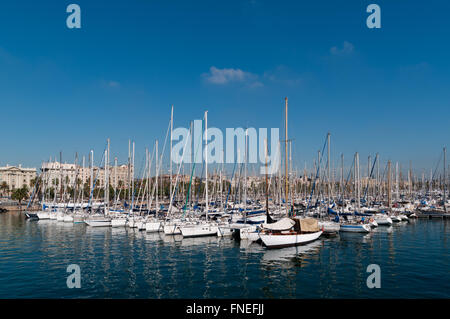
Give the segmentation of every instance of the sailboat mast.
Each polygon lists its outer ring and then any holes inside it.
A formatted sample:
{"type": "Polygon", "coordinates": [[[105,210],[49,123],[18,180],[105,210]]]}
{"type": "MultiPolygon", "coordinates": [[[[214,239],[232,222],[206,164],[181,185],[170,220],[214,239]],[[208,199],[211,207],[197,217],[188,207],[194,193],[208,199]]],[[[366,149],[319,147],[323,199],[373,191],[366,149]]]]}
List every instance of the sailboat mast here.
{"type": "Polygon", "coordinates": [[[205,205],[206,211],[206,220],[208,220],[209,203],[208,192],[208,134],[207,119],[207,115],[208,111],[205,111],[205,174],[206,180],[205,187],[205,193],[206,207],[205,205]]]}
{"type": "Polygon", "coordinates": [[[444,153],[443,156],[444,157],[443,164],[443,178],[444,182],[443,189],[444,187],[443,200],[444,210],[446,213],[446,185],[447,181],[446,170],[446,147],[444,147],[443,152],[444,153]]]}
{"type": "Polygon", "coordinates": [[[110,140],[108,137],[107,143],[107,147],[105,159],[105,214],[108,214],[109,206],[109,166],[110,146],[110,140]]]}
{"type": "Polygon", "coordinates": [[[158,140],[156,140],[156,161],[155,168],[156,172],[155,181],[156,197],[155,206],[156,212],[157,214],[159,210],[158,199],[158,173],[159,165],[158,148],[158,140]]]}
{"type": "Polygon", "coordinates": [[[172,141],[173,123],[173,105],[172,105],[171,109],[171,113],[170,130],[170,150],[169,154],[170,168],[170,193],[168,194],[172,194],[172,141]]]}
{"type": "Polygon", "coordinates": [[[268,185],[268,175],[267,158],[267,152],[268,154],[267,145],[267,139],[264,139],[265,155],[265,168],[266,174],[265,178],[266,186],[266,213],[269,214],[269,210],[268,195],[268,190],[269,192],[268,185]]]}
{"type": "Polygon", "coordinates": [[[133,140],[132,147],[132,154],[131,171],[131,186],[132,184],[131,191],[131,197],[132,195],[131,204],[132,202],[131,208],[131,212],[133,211],[134,203],[134,176],[135,158],[135,143],[133,140]]]}
{"type": "Polygon", "coordinates": [[[289,215],[289,211],[288,196],[289,192],[288,177],[288,130],[288,99],[289,98],[285,97],[285,190],[286,210],[286,214],[287,218],[289,215]]]}
{"type": "Polygon", "coordinates": [[[387,193],[388,199],[388,204],[389,212],[391,209],[391,162],[389,159],[388,164],[388,183],[387,187],[388,187],[387,193]]]}
{"type": "Polygon", "coordinates": [[[328,197],[328,203],[331,204],[331,184],[330,186],[331,180],[330,161],[330,133],[328,133],[327,136],[327,165],[328,181],[327,185],[328,197]]]}
{"type": "Polygon", "coordinates": [[[131,141],[129,138],[128,157],[128,186],[127,184],[128,190],[128,201],[130,204],[131,200],[131,141]]]}
{"type": "Polygon", "coordinates": [[[117,173],[117,167],[118,161],[117,157],[115,157],[114,162],[114,207],[116,207],[117,201],[117,188],[118,184],[117,173]]]}
{"type": "Polygon", "coordinates": [[[247,134],[248,132],[246,128],[245,135],[245,139],[244,162],[244,185],[243,183],[244,189],[244,213],[246,217],[247,213],[247,211],[246,213],[247,207],[247,134]]]}
{"type": "Polygon", "coordinates": [[[82,179],[81,192],[81,210],[83,210],[84,195],[84,191],[85,175],[85,156],[83,156],[82,161],[82,176],[81,181],[82,179]]]}

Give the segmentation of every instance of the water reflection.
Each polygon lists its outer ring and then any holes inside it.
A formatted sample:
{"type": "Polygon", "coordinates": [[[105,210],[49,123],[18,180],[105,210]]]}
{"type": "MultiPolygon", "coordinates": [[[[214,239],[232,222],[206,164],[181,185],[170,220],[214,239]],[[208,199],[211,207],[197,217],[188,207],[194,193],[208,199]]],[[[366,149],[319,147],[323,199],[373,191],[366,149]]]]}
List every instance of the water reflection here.
{"type": "Polygon", "coordinates": [[[309,254],[317,254],[322,246],[322,240],[317,240],[317,241],[304,245],[279,249],[265,250],[261,259],[262,263],[269,263],[271,264],[275,262],[278,263],[295,262],[291,265],[293,266],[295,265],[300,267],[302,266],[301,262],[303,259],[307,260],[309,254]]]}
{"type": "Polygon", "coordinates": [[[327,237],[306,245],[273,250],[268,250],[257,243],[217,237],[184,238],[180,235],[166,236],[161,233],[148,233],[127,228],[89,227],[83,224],[63,223],[51,220],[34,222],[25,220],[21,214],[10,213],[0,215],[0,298],[22,297],[35,298],[263,298],[306,298],[437,297],[449,297],[448,265],[450,261],[448,245],[449,223],[444,221],[413,220],[408,223],[379,227],[369,234],[342,233],[334,237],[327,237]],[[364,282],[367,278],[366,267],[372,263],[380,264],[383,271],[383,290],[369,290],[364,282]],[[66,266],[72,263],[80,264],[82,272],[82,290],[67,289],[65,281],[67,277],[66,266]]]}

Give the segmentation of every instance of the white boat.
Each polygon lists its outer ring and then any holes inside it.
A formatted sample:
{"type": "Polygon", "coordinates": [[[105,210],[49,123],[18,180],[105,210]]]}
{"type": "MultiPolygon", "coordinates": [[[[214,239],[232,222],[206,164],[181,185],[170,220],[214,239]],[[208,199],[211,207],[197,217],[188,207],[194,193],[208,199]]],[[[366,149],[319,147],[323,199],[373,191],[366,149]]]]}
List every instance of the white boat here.
{"type": "Polygon", "coordinates": [[[44,211],[40,211],[36,213],[37,217],[41,220],[50,219],[50,216],[48,212],[44,211]]]}
{"type": "Polygon", "coordinates": [[[319,238],[323,231],[319,231],[317,232],[302,234],[295,233],[293,234],[261,234],[259,235],[262,241],[266,247],[271,248],[278,248],[294,246],[305,244],[312,242],[319,238]]]}
{"type": "Polygon", "coordinates": [[[257,226],[253,225],[249,225],[249,226],[239,229],[239,233],[240,239],[244,240],[257,241],[259,238],[259,233],[257,229],[257,226]]]}
{"type": "Polygon", "coordinates": [[[131,228],[137,228],[137,226],[138,218],[136,217],[130,217],[127,222],[126,225],[131,228]]]}
{"type": "Polygon", "coordinates": [[[366,224],[357,224],[349,223],[345,223],[340,225],[340,231],[343,232],[353,232],[364,233],[368,233],[372,230],[371,229],[370,225],[366,224]]]}
{"type": "Polygon", "coordinates": [[[378,224],[372,217],[369,221],[369,225],[373,228],[379,227],[378,226],[378,224]]]}
{"type": "Polygon", "coordinates": [[[76,223],[84,223],[84,220],[86,216],[84,213],[81,212],[73,214],[73,222],[76,223]]]}
{"type": "Polygon", "coordinates": [[[111,219],[105,217],[99,216],[94,216],[84,220],[84,221],[88,226],[95,227],[107,227],[111,226],[111,219]]]}
{"type": "Polygon", "coordinates": [[[58,212],[57,215],[57,221],[62,222],[64,222],[64,215],[66,215],[62,212],[58,212]]]}
{"type": "Polygon", "coordinates": [[[234,231],[234,229],[228,225],[219,225],[218,227],[217,236],[220,237],[225,237],[232,236],[234,231]]]}
{"type": "Polygon", "coordinates": [[[73,222],[74,220],[73,216],[69,214],[65,214],[64,219],[63,217],[63,222],[73,222]]]}
{"type": "Polygon", "coordinates": [[[53,220],[57,220],[57,212],[50,212],[49,215],[49,219],[53,220]]]}
{"type": "Polygon", "coordinates": [[[322,230],[324,234],[331,234],[339,232],[340,228],[340,224],[336,222],[330,221],[319,221],[318,223],[319,229],[321,229],[322,230]]]}
{"type": "Polygon", "coordinates": [[[165,235],[174,235],[181,234],[181,231],[179,225],[176,223],[170,222],[164,224],[163,229],[165,235]]]}
{"type": "Polygon", "coordinates": [[[373,218],[377,223],[379,225],[391,225],[393,222],[391,218],[388,215],[384,214],[375,214],[373,218]]]}
{"type": "Polygon", "coordinates": [[[391,215],[391,218],[393,222],[401,222],[402,220],[400,216],[398,215],[391,215]]]}
{"type": "Polygon", "coordinates": [[[139,230],[146,230],[146,224],[145,220],[142,219],[136,222],[136,228],[139,230]]]}
{"type": "Polygon", "coordinates": [[[111,226],[114,227],[125,227],[127,222],[127,221],[126,217],[118,217],[116,218],[112,218],[111,221],[111,226]]]}
{"type": "Polygon", "coordinates": [[[298,218],[284,218],[272,224],[266,224],[262,227],[262,231],[258,234],[266,248],[278,248],[294,246],[306,244],[318,239],[322,234],[323,232],[319,230],[317,219],[307,218],[302,219],[298,218]]]}
{"type": "Polygon", "coordinates": [[[409,217],[403,214],[400,214],[399,216],[402,221],[408,221],[409,219],[407,218],[409,217]]]}
{"type": "Polygon", "coordinates": [[[151,220],[146,222],[145,227],[146,232],[150,232],[148,233],[155,232],[159,232],[161,229],[161,222],[156,220],[151,220]]]}
{"type": "Polygon", "coordinates": [[[184,225],[179,227],[180,231],[184,238],[185,237],[195,237],[208,236],[217,235],[218,230],[218,226],[216,223],[206,222],[204,223],[189,225],[184,225]]]}

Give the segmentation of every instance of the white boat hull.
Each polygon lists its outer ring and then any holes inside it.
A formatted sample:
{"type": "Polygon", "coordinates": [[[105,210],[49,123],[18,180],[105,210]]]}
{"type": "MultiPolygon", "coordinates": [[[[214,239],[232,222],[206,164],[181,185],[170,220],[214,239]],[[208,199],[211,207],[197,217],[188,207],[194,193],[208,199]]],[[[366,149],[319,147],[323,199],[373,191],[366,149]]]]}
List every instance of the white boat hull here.
{"type": "Polygon", "coordinates": [[[145,228],[146,232],[159,232],[161,228],[161,222],[147,222],[145,226],[145,228]]]}
{"type": "Polygon", "coordinates": [[[181,233],[184,237],[193,237],[210,236],[217,235],[218,230],[218,226],[214,225],[206,224],[201,224],[199,225],[195,225],[183,226],[179,228],[181,233]]]}
{"type": "Polygon", "coordinates": [[[138,221],[136,224],[136,228],[139,230],[146,230],[146,223],[143,221],[138,221]]]}
{"type": "Polygon", "coordinates": [[[117,219],[112,219],[111,222],[111,226],[114,227],[125,227],[127,222],[126,218],[115,218],[117,219]]]}
{"type": "Polygon", "coordinates": [[[174,224],[170,224],[168,225],[164,225],[163,230],[165,235],[172,235],[181,234],[181,231],[178,225],[174,224]]]}
{"type": "Polygon", "coordinates": [[[377,223],[379,225],[392,225],[393,222],[391,218],[387,216],[378,216],[380,217],[375,217],[374,219],[377,223]]]}
{"type": "Polygon", "coordinates": [[[225,237],[232,236],[234,231],[234,229],[227,226],[222,226],[224,227],[219,226],[218,228],[217,235],[219,237],[225,237]]]}
{"type": "Polygon", "coordinates": [[[73,222],[74,220],[74,218],[70,215],[65,215],[63,219],[63,222],[73,222]]]}
{"type": "Polygon", "coordinates": [[[322,233],[322,231],[312,233],[304,234],[288,234],[284,235],[282,234],[278,235],[261,233],[259,236],[264,244],[268,248],[280,248],[300,245],[308,243],[318,239],[322,233]]]}
{"type": "Polygon", "coordinates": [[[364,233],[368,233],[371,231],[371,227],[369,225],[363,224],[357,225],[359,224],[351,225],[345,225],[345,224],[340,226],[340,231],[343,232],[351,232],[364,233]]]}
{"type": "Polygon", "coordinates": [[[50,216],[48,212],[40,211],[42,212],[38,212],[37,214],[38,218],[42,220],[46,219],[50,219],[50,216]]]}
{"type": "Polygon", "coordinates": [[[392,216],[391,218],[393,222],[400,222],[403,220],[398,216],[392,216]]]}
{"type": "Polygon", "coordinates": [[[107,219],[100,219],[98,220],[85,220],[85,222],[88,226],[95,227],[107,227],[111,226],[111,221],[107,219]]]}
{"type": "Polygon", "coordinates": [[[239,233],[240,239],[244,240],[257,241],[259,238],[259,234],[257,231],[257,227],[255,226],[248,226],[250,227],[241,228],[239,231],[239,233]]]}
{"type": "Polygon", "coordinates": [[[319,229],[320,229],[326,234],[330,234],[339,232],[340,228],[340,224],[335,222],[330,222],[324,221],[326,222],[318,222],[319,229]]]}

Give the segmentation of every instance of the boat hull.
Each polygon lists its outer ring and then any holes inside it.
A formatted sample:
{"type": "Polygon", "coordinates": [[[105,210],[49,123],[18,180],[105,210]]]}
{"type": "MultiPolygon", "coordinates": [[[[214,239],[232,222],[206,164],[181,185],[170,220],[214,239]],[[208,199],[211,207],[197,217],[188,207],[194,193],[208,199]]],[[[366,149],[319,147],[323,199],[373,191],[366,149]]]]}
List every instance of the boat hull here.
{"type": "Polygon", "coordinates": [[[381,217],[375,217],[374,219],[377,223],[379,225],[392,225],[393,222],[391,218],[387,216],[383,216],[381,217]]]}
{"type": "Polygon", "coordinates": [[[181,234],[181,231],[179,226],[175,224],[170,224],[168,225],[164,225],[163,230],[165,235],[174,235],[181,234]]]}
{"type": "Polygon", "coordinates": [[[37,212],[36,214],[39,219],[41,220],[50,219],[50,216],[48,212],[37,212]]]}
{"type": "Polygon", "coordinates": [[[343,232],[351,232],[364,233],[368,233],[371,231],[371,227],[368,225],[362,224],[360,225],[341,225],[340,227],[340,231],[343,232]]]}
{"type": "Polygon", "coordinates": [[[246,240],[257,241],[259,238],[259,234],[257,231],[257,227],[255,226],[248,226],[250,227],[241,228],[239,231],[239,235],[241,240],[246,240]]]}
{"type": "Polygon", "coordinates": [[[111,226],[114,227],[125,227],[127,222],[126,218],[119,218],[115,219],[112,219],[111,222],[111,226]]]}
{"type": "Polygon", "coordinates": [[[184,238],[185,237],[198,237],[209,236],[213,236],[217,235],[218,230],[218,226],[211,225],[205,224],[207,225],[192,225],[188,226],[180,227],[180,231],[184,238]]]}
{"type": "Polygon", "coordinates": [[[101,220],[87,220],[83,221],[89,226],[94,227],[107,227],[111,226],[111,221],[109,220],[103,219],[101,220]]]}
{"type": "Polygon", "coordinates": [[[217,235],[219,237],[225,237],[232,236],[234,231],[234,229],[227,226],[222,226],[224,227],[219,226],[218,228],[217,235]]]}
{"type": "Polygon", "coordinates": [[[306,244],[316,240],[321,236],[323,231],[316,232],[307,234],[297,234],[281,235],[265,234],[261,233],[259,235],[264,245],[268,248],[279,248],[297,246],[306,244]]]}
{"type": "Polygon", "coordinates": [[[161,227],[161,222],[147,222],[145,226],[146,233],[147,232],[159,232],[161,227]]]}

